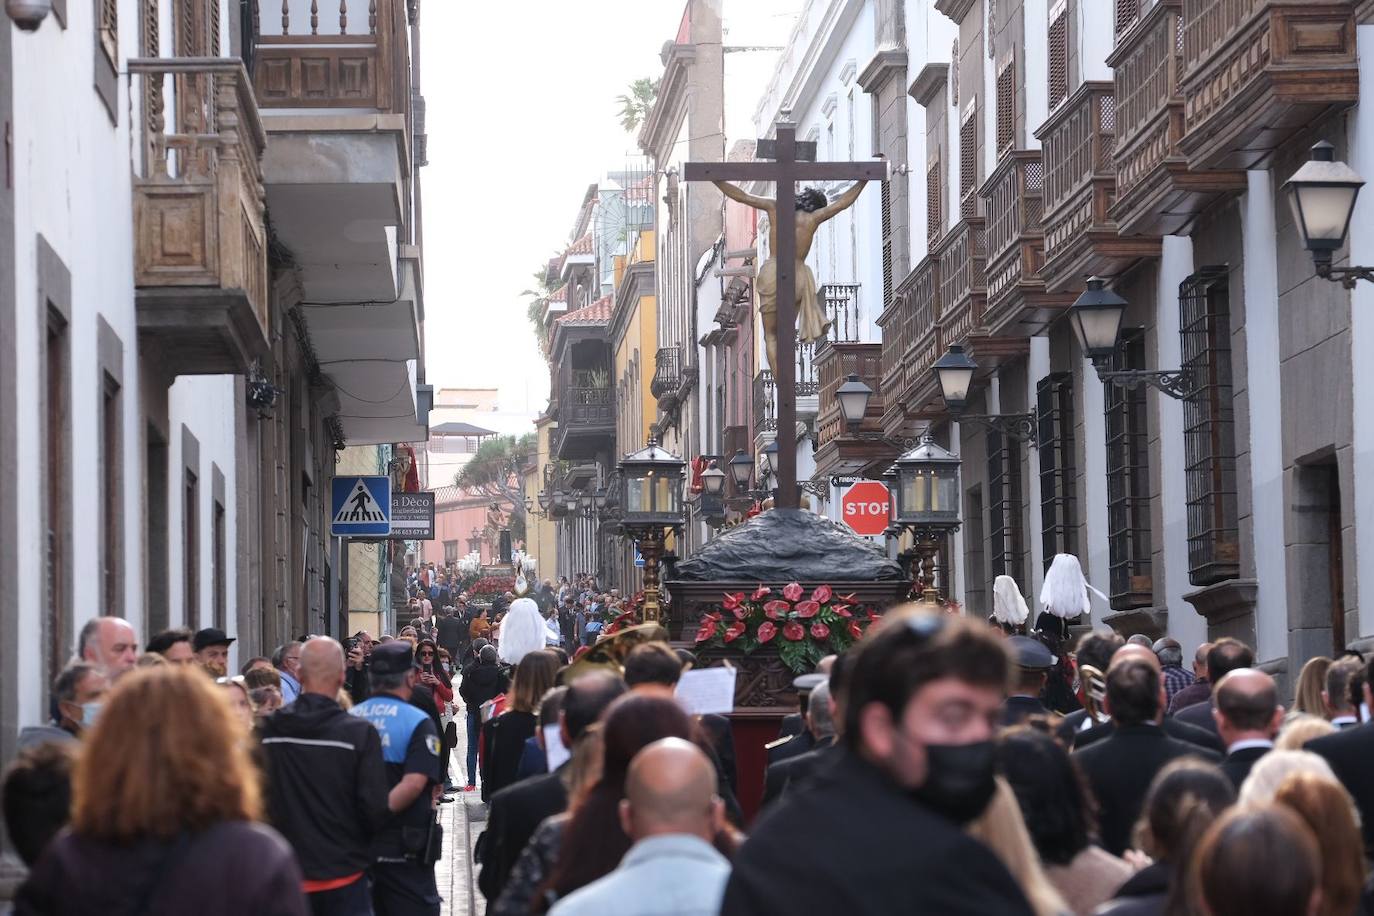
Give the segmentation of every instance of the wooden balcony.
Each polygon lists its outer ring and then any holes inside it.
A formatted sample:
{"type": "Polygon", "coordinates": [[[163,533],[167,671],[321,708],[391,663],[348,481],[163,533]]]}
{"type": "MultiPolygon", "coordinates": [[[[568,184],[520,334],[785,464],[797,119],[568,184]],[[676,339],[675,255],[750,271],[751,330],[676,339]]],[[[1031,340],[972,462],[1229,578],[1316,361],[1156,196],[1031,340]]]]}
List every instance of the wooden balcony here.
{"type": "Polygon", "coordinates": [[[409,59],[405,0],[353,0],[351,10],[348,0],[311,2],[308,17],[304,3],[281,0],[278,18],[274,0],[263,0],[254,6],[256,45],[254,56],[254,80],[260,105],[266,109],[359,109],[398,114],[409,112],[409,59]]]}
{"type": "Polygon", "coordinates": [[[142,151],[133,187],[138,330],[141,344],[169,374],[241,374],[268,352],[267,236],[264,221],[264,194],[260,161],[266,140],[246,71],[238,59],[200,58],[129,59],[132,96],[143,99],[142,151]]]}
{"type": "Polygon", "coordinates": [[[614,457],[615,423],[614,397],[611,387],[574,386],[565,388],[558,393],[558,423],[555,435],[555,456],[561,460],[589,459],[604,456],[614,457]]]}
{"type": "Polygon", "coordinates": [[[939,324],[946,345],[965,342],[982,327],[986,300],[986,240],[983,217],[969,217],[962,220],[939,241],[936,251],[941,264],[940,289],[941,314],[939,324]]]}
{"type": "Polygon", "coordinates": [[[843,418],[835,391],[853,373],[873,390],[860,430],[870,433],[879,433],[885,407],[882,383],[882,343],[826,343],[817,356],[820,406],[817,421],[816,472],[820,475],[844,475],[858,473],[876,463],[888,463],[897,456],[891,447],[875,441],[852,436],[843,418]]]}
{"type": "Polygon", "coordinates": [[[1085,83],[1055,110],[1035,135],[1042,141],[1047,168],[1044,195],[1044,236],[1045,262],[1040,272],[1047,292],[1058,293],[1080,289],[1085,276],[1116,276],[1141,258],[1158,256],[1161,242],[1157,237],[1122,237],[1110,214],[1116,191],[1114,156],[1116,132],[1116,110],[1112,83],[1094,81],[1085,83]]]}
{"type": "Polygon", "coordinates": [[[1071,302],[1071,295],[1046,293],[1040,270],[1044,263],[1043,218],[1044,167],[1040,151],[1017,150],[1006,153],[981,190],[987,216],[987,301],[983,323],[991,337],[1026,337],[1043,329],[1071,302]]]}
{"type": "Polygon", "coordinates": [[[903,279],[894,292],[893,301],[882,317],[884,329],[881,362],[881,378],[885,407],[881,422],[886,435],[902,435],[909,432],[909,420],[920,415],[916,409],[925,399],[916,392],[932,390],[931,369],[938,356],[941,281],[940,261],[937,256],[928,255],[903,279]],[[894,328],[896,332],[889,336],[888,328],[894,328]]]}
{"type": "Polygon", "coordinates": [[[1184,70],[1180,85],[1183,102],[1183,135],[1178,146],[1193,170],[1248,169],[1262,163],[1275,148],[1303,128],[1359,100],[1355,5],[1351,0],[1184,0],[1182,8],[1184,70]]]}
{"type": "Polygon", "coordinates": [[[1114,69],[1117,137],[1115,146],[1116,200],[1109,213],[1123,235],[1181,234],[1198,214],[1226,194],[1246,189],[1244,171],[1191,170],[1180,146],[1184,131],[1184,102],[1179,86],[1184,66],[1182,0],[1158,0],[1128,29],[1118,36],[1117,47],[1107,61],[1114,69]]]}

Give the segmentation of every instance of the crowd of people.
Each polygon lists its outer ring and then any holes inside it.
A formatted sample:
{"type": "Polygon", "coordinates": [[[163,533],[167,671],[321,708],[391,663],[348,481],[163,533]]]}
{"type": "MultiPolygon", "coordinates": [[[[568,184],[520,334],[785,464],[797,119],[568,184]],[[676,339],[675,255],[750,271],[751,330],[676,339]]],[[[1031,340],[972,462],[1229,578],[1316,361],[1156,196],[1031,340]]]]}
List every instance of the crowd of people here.
{"type": "Polygon", "coordinates": [[[93,619],[80,633],[78,657],[54,680],[50,723],[26,729],[3,786],[4,816],[15,848],[32,869],[16,900],[17,913],[436,914],[440,903],[433,870],[444,844],[435,810],[461,788],[481,789],[488,816],[474,853],[480,891],[494,916],[919,912],[1051,916],[1345,916],[1374,913],[1368,878],[1374,843],[1374,686],[1359,655],[1310,659],[1296,675],[1290,704],[1240,640],[1221,638],[1186,657],[1178,642],[1093,629],[1070,641],[1067,628],[1024,631],[910,607],[889,610],[853,648],[796,680],[802,704],[768,748],[760,814],[746,824],[733,733],[725,717],[691,715],[674,693],[681,674],[700,663],[692,653],[650,640],[613,665],[574,665],[563,636],[545,641],[536,621],[602,596],[593,583],[548,583],[507,605],[508,635],[460,594],[429,619],[418,615],[394,637],[305,638],[226,672],[231,637],[216,629],[159,633],[141,655],[133,627],[118,618],[93,619]],[[467,755],[451,761],[457,715],[466,718],[467,755]]]}

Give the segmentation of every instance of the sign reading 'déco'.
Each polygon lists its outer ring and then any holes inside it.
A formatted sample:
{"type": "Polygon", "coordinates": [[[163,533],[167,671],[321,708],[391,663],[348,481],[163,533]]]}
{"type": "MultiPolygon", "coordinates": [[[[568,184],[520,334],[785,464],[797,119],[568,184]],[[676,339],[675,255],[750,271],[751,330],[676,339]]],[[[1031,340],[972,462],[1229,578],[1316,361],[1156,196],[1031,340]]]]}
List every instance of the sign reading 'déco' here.
{"type": "Polygon", "coordinates": [[[393,491],[391,498],[390,540],[433,540],[435,536],[435,494],[431,492],[420,492],[402,493],[393,491]]]}
{"type": "Polygon", "coordinates": [[[889,492],[887,486],[875,481],[864,481],[847,488],[840,502],[843,521],[858,534],[868,536],[882,535],[889,525],[889,492]]]}

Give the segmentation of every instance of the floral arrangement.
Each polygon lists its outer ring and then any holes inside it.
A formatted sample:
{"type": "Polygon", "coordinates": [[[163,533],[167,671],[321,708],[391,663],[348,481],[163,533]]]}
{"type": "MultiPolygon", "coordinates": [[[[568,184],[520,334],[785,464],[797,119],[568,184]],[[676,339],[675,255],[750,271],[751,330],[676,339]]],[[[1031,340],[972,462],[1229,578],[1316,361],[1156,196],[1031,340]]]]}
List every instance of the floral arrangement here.
{"type": "Polygon", "coordinates": [[[476,580],[467,590],[471,597],[493,597],[515,589],[515,578],[508,576],[486,576],[476,580]]]}
{"type": "Polygon", "coordinates": [[[623,603],[620,612],[603,627],[602,636],[612,635],[628,627],[633,626],[640,622],[640,615],[643,599],[643,591],[636,593],[623,603]]]}
{"type": "Polygon", "coordinates": [[[728,647],[740,649],[747,655],[766,645],[775,645],[784,664],[792,671],[802,673],[812,670],[824,655],[842,652],[862,636],[875,617],[872,611],[858,608],[855,595],[837,596],[829,585],[818,585],[807,598],[801,584],[793,582],[783,587],[779,596],[762,584],[751,595],[741,592],[724,594],[720,610],[708,612],[702,616],[695,640],[699,647],[728,647]]]}

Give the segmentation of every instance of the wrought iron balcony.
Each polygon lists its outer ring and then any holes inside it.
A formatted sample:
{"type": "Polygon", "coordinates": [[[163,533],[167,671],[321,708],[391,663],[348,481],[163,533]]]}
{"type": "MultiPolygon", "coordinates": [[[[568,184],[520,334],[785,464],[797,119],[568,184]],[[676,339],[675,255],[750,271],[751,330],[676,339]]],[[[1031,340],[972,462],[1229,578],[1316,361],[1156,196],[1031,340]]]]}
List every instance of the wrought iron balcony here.
{"type": "Polygon", "coordinates": [[[753,408],[754,430],[756,438],[764,433],[777,431],[776,387],[771,370],[763,369],[753,379],[753,408]]]}
{"type": "Polygon", "coordinates": [[[245,68],[237,59],[200,58],[130,59],[131,94],[143,100],[142,152],[133,184],[135,259],[139,332],[171,374],[242,374],[267,350],[268,302],[264,193],[260,160],[266,140],[245,68]]]}
{"type": "Polygon", "coordinates": [[[1122,237],[1109,212],[1116,193],[1114,156],[1116,135],[1116,108],[1112,83],[1091,81],[1083,83],[1072,96],[1057,108],[1035,134],[1041,140],[1047,169],[1044,193],[1044,233],[1045,263],[1040,272],[1048,292],[1059,293],[1079,288],[1085,275],[1115,276],[1141,258],[1159,255],[1159,238],[1122,237]]]}
{"type": "Polygon", "coordinates": [[[676,393],[681,385],[682,379],[681,350],[676,346],[658,348],[655,358],[655,371],[650,387],[653,396],[660,399],[667,395],[676,393]]]}
{"type": "Polygon", "coordinates": [[[1184,71],[1180,85],[1183,102],[1183,133],[1179,148],[1193,170],[1252,168],[1262,161],[1285,140],[1312,123],[1359,100],[1355,5],[1351,0],[1184,0],[1182,8],[1184,71]]]}
{"type": "Polygon", "coordinates": [[[987,214],[987,301],[984,322],[991,337],[1025,337],[1042,329],[1071,301],[1070,295],[1048,295],[1039,272],[1044,263],[1043,216],[1044,168],[1040,151],[1016,150],[1006,153],[982,189],[987,214]]]}
{"type": "Polygon", "coordinates": [[[1135,22],[1118,35],[1117,47],[1107,61],[1114,69],[1117,138],[1115,146],[1116,200],[1109,213],[1123,234],[1160,235],[1182,233],[1197,215],[1223,194],[1245,190],[1246,180],[1243,171],[1191,171],[1180,146],[1184,131],[1184,101],[1180,89],[1184,60],[1183,0],[1155,0],[1135,22]]]}
{"type": "Polygon", "coordinates": [[[255,42],[253,79],[262,108],[317,109],[365,109],[396,114],[407,113],[410,104],[407,14],[405,0],[354,0],[351,9],[348,0],[318,2],[304,3],[281,0],[278,32],[275,0],[262,0],[253,7],[255,42]]]}
{"type": "Polygon", "coordinates": [[[831,342],[856,342],[862,339],[862,331],[860,325],[859,298],[860,284],[827,284],[821,287],[820,294],[826,316],[832,322],[828,337],[831,342]]]}

